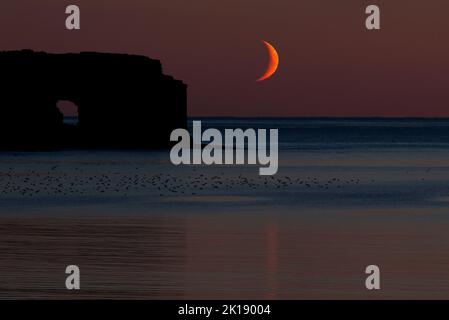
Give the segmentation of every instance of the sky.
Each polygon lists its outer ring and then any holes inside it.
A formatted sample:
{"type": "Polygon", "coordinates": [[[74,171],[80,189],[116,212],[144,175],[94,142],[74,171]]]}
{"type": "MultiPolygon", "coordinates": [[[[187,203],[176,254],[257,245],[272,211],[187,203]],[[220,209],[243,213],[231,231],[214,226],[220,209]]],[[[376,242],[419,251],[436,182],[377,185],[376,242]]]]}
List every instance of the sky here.
{"type": "Polygon", "coordinates": [[[371,0],[153,0],[39,0],[2,0],[0,4],[0,50],[32,49],[59,53],[68,52],[93,51],[138,54],[161,60],[165,72],[188,84],[188,111],[191,116],[409,116],[449,117],[449,42],[447,38],[449,27],[449,2],[445,0],[371,0]],[[264,73],[268,63],[267,51],[261,40],[269,41],[279,51],[280,65],[275,77],[263,82],[255,82],[264,73]],[[69,31],[65,29],[65,7],[70,4],[77,4],[81,10],[81,31],[69,31]],[[381,31],[368,31],[365,27],[365,8],[372,3],[381,8],[381,31]]]}

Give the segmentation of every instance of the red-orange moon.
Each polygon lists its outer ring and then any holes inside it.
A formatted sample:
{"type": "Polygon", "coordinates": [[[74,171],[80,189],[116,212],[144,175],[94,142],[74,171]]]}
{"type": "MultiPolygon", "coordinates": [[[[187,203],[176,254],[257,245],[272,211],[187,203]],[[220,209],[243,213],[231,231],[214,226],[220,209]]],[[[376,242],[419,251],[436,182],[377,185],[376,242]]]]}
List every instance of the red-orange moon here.
{"type": "Polygon", "coordinates": [[[259,82],[263,81],[273,76],[277,70],[279,65],[279,56],[275,48],[269,43],[265,41],[262,41],[267,48],[269,53],[269,64],[267,69],[265,73],[262,77],[257,80],[259,82]]]}

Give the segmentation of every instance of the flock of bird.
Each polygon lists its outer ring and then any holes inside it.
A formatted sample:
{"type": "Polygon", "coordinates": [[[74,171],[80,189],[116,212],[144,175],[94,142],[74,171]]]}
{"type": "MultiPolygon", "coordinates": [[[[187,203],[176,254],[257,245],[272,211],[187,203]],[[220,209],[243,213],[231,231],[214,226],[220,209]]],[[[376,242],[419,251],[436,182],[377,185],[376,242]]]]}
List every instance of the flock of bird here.
{"type": "Polygon", "coordinates": [[[129,196],[138,193],[148,193],[159,197],[174,195],[196,195],[222,192],[229,193],[242,191],[246,192],[250,191],[273,190],[301,187],[305,189],[318,189],[327,190],[331,188],[339,189],[347,186],[360,184],[361,180],[357,178],[346,179],[334,177],[330,179],[320,179],[313,177],[294,178],[287,176],[259,176],[229,175],[224,172],[214,175],[201,173],[194,169],[191,175],[179,175],[167,173],[151,174],[144,174],[139,168],[135,168],[135,172],[121,172],[117,170],[102,170],[103,172],[94,174],[81,168],[68,170],[54,166],[45,170],[39,170],[10,168],[6,171],[0,172],[0,195],[32,197],[37,196],[69,196],[74,195],[79,196],[96,194],[129,196]]]}

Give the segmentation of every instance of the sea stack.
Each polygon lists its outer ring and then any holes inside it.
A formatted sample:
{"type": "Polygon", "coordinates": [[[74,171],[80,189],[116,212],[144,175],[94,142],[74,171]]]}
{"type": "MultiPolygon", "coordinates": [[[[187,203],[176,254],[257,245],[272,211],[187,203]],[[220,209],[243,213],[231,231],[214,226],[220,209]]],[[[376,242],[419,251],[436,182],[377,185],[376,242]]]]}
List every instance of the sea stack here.
{"type": "Polygon", "coordinates": [[[142,149],[165,148],[170,146],[170,133],[177,128],[187,128],[187,87],[183,82],[163,74],[160,61],[137,55],[113,54],[87,52],[63,54],[53,54],[24,50],[16,51],[0,52],[0,135],[0,150],[30,150],[72,148],[125,148],[142,149]],[[77,105],[79,121],[76,127],[65,125],[63,121],[63,115],[57,107],[57,101],[70,101],[77,105]]]}

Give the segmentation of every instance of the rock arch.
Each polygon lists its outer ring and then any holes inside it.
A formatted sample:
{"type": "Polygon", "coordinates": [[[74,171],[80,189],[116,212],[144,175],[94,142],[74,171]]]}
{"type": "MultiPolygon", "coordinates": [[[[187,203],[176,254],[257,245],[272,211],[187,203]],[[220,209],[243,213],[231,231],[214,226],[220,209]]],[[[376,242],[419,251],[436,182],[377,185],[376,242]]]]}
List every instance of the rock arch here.
{"type": "Polygon", "coordinates": [[[185,128],[187,124],[187,86],[182,82],[162,73],[161,62],[142,56],[86,52],[75,54],[51,54],[26,50],[24,51],[0,52],[0,142],[0,149],[30,149],[75,147],[88,148],[163,148],[169,146],[171,131],[177,128],[185,128]],[[56,105],[60,100],[70,100],[78,106],[79,125],[76,133],[68,132],[62,124],[62,115],[56,105]]]}

